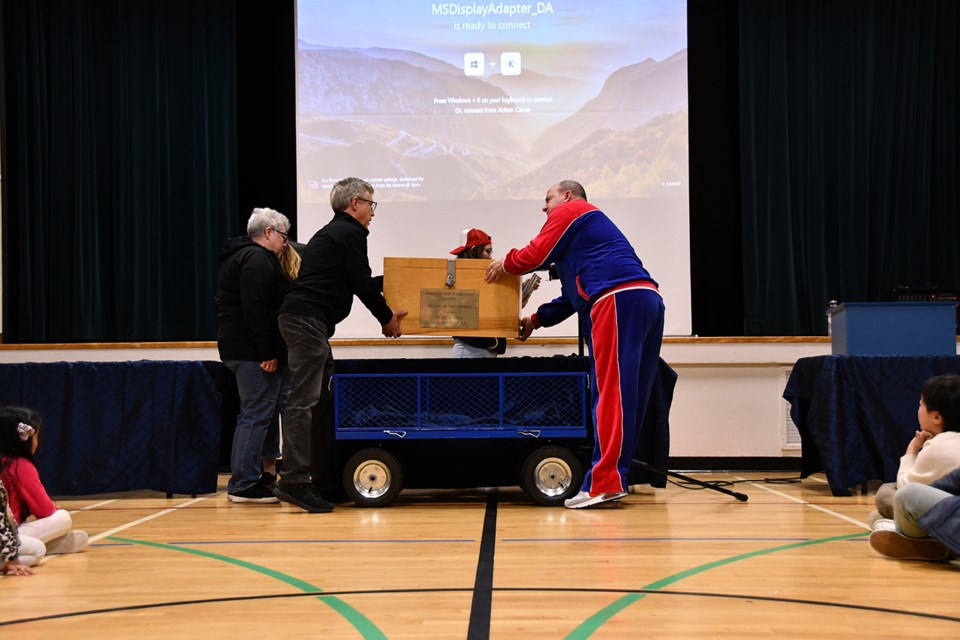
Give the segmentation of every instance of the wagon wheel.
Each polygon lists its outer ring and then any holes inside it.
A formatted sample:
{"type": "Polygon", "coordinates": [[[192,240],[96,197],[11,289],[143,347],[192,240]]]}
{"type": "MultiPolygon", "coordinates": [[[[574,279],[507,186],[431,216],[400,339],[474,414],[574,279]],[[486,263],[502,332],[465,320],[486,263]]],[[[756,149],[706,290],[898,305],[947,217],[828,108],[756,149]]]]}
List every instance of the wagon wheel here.
{"type": "Polygon", "coordinates": [[[342,480],[346,494],[357,506],[368,507],[379,507],[389,505],[401,491],[403,483],[403,470],[397,457],[388,451],[380,448],[366,448],[350,457],[344,468],[342,480]]]}
{"type": "Polygon", "coordinates": [[[565,499],[576,495],[583,480],[583,471],[581,462],[571,450],[558,446],[544,446],[531,453],[526,460],[521,471],[520,484],[524,491],[539,504],[547,506],[561,505],[565,499]]]}

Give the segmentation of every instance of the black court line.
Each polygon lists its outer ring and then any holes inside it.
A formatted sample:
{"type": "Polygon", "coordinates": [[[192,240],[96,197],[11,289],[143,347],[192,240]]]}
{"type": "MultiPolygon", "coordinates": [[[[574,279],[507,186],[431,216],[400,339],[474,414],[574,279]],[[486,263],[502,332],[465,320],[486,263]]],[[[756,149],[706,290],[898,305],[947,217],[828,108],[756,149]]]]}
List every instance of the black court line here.
{"type": "MultiPolygon", "coordinates": [[[[960,617],[901,609],[796,598],[782,598],[758,595],[731,594],[650,589],[612,589],[567,587],[557,588],[527,587],[494,588],[490,591],[516,593],[607,593],[625,595],[638,594],[661,596],[712,598],[819,606],[866,612],[875,612],[960,623],[960,617]]],[[[431,588],[427,589],[399,589],[298,592],[282,594],[269,594],[198,599],[87,610],[2,621],[0,627],[108,613],[219,603],[311,597],[327,597],[471,592],[470,588],[431,588]]]]}
{"type": "Polygon", "coordinates": [[[492,603],[497,511],[497,497],[496,492],[492,492],[487,498],[482,534],[467,636],[467,640],[487,640],[490,634],[492,603]]]}

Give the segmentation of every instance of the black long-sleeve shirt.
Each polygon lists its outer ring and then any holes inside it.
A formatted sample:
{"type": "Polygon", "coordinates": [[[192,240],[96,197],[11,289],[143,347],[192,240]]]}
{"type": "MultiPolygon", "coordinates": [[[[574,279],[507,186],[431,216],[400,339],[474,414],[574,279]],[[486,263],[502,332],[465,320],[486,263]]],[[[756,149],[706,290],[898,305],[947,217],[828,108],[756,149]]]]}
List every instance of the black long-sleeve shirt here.
{"type": "Polygon", "coordinates": [[[382,297],[382,278],[374,278],[370,268],[367,249],[368,229],[346,212],[336,212],[332,220],[315,234],[307,244],[303,252],[300,273],[284,299],[280,312],[317,318],[325,324],[331,337],[336,327],[350,312],[355,294],[382,326],[392,320],[393,312],[382,297]]]}

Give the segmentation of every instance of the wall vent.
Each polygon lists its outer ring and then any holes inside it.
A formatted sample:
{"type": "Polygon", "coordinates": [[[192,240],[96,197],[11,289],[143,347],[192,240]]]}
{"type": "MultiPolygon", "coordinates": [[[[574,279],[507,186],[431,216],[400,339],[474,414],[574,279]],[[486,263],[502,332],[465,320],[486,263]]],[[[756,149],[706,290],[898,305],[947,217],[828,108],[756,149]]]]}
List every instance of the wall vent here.
{"type": "MultiPolygon", "coordinates": [[[[790,413],[790,403],[781,397],[781,419],[780,423],[781,439],[781,448],[784,450],[800,450],[802,446],[799,430],[792,419],[790,413]]],[[[785,368],[781,370],[781,380],[780,389],[785,389],[788,380],[792,370],[791,368],[785,368]]]]}

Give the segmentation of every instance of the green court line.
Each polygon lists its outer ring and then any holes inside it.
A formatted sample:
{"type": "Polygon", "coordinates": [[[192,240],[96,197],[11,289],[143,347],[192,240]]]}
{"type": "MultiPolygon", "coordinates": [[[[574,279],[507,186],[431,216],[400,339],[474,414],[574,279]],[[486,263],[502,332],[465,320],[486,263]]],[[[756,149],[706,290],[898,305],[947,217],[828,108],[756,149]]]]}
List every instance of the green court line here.
{"type": "MultiPolygon", "coordinates": [[[[110,536],[106,539],[119,542],[146,546],[192,554],[225,562],[249,569],[281,581],[305,592],[318,592],[323,590],[304,581],[266,567],[227,556],[190,548],[161,543],[110,536]]],[[[375,624],[350,605],[335,596],[317,596],[317,598],[342,615],[361,635],[364,639],[373,640],[387,640],[386,636],[377,628],[375,624]]]]}
{"type": "MultiPolygon", "coordinates": [[[[769,548],[729,557],[701,565],[672,575],[643,587],[644,591],[660,589],[696,574],[739,561],[744,560],[758,556],[811,545],[844,540],[866,536],[869,532],[858,533],[812,540],[769,548]]],[[[585,620],[567,636],[565,640],[584,640],[590,636],[615,615],[646,596],[646,593],[634,593],[625,596],[605,607],[585,620]]]]}

